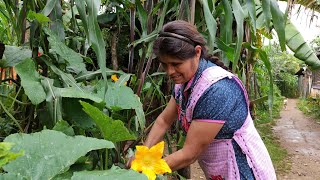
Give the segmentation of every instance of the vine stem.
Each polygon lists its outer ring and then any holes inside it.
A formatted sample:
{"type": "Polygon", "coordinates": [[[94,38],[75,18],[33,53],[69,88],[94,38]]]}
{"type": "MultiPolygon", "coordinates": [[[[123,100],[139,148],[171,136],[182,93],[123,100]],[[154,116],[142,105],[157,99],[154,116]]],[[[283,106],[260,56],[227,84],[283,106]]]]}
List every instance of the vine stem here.
{"type": "Polygon", "coordinates": [[[2,102],[0,100],[0,105],[6,113],[14,122],[17,126],[19,128],[20,132],[23,132],[23,130],[19,123],[13,116],[6,108],[2,102]]]}

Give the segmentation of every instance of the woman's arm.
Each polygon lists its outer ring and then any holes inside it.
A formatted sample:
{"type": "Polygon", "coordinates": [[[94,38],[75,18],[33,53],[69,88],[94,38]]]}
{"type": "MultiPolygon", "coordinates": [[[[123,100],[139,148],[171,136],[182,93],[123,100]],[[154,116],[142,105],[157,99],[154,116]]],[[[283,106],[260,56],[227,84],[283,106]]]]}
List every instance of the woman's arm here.
{"type": "Polygon", "coordinates": [[[183,148],[164,158],[172,170],[173,171],[180,169],[189,165],[196,161],[196,160],[200,154],[204,151],[213,140],[220,130],[222,128],[223,124],[219,123],[207,122],[202,122],[194,120],[191,124],[188,131],[185,143],[183,147],[183,148]]]}
{"type": "Polygon", "coordinates": [[[177,109],[175,100],[172,96],[171,98],[163,112],[158,116],[146,140],[144,144],[146,146],[150,148],[151,147],[156,144],[163,139],[163,137],[166,131],[172,124],[177,118],[177,109]]]}

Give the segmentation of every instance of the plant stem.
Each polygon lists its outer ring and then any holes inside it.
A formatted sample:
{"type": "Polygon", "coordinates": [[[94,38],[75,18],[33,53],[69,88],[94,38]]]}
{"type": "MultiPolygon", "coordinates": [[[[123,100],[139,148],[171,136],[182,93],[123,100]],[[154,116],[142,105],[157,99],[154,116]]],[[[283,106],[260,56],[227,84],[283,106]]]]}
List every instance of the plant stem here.
{"type": "MultiPolygon", "coordinates": [[[[165,104],[159,107],[154,109],[146,114],[144,115],[147,116],[151,114],[159,109],[160,109],[166,106],[168,104],[165,104]]],[[[147,112],[147,111],[146,110],[146,112],[147,112]]]]}
{"type": "Polygon", "coordinates": [[[23,132],[23,130],[19,123],[12,115],[6,108],[2,102],[0,100],[0,104],[3,109],[6,113],[14,122],[17,126],[19,128],[20,132],[23,132]]]}
{"type": "Polygon", "coordinates": [[[26,105],[31,104],[29,103],[25,103],[18,100],[9,96],[2,94],[0,94],[1,98],[2,97],[8,98],[14,101],[19,104],[26,105]]]}
{"type": "Polygon", "coordinates": [[[105,170],[108,169],[108,150],[106,147],[105,156],[105,169],[104,167],[105,170]]]}

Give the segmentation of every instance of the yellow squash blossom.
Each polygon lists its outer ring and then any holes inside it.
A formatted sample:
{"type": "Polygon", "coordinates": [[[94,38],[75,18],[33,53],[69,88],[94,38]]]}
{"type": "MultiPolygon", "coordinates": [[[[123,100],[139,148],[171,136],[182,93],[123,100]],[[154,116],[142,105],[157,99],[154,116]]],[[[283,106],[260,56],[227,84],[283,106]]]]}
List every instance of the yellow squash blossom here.
{"type": "Polygon", "coordinates": [[[117,74],[116,76],[115,74],[111,76],[111,79],[115,82],[119,80],[117,76],[117,74]]]}
{"type": "Polygon", "coordinates": [[[172,172],[170,168],[166,162],[162,158],[164,147],[164,141],[162,141],[157,144],[149,149],[148,147],[144,146],[136,146],[137,151],[136,151],[135,155],[135,159],[132,161],[131,168],[132,169],[136,171],[141,172],[147,176],[149,180],[155,180],[157,174],[163,174],[167,172],[170,173],[172,172]]]}

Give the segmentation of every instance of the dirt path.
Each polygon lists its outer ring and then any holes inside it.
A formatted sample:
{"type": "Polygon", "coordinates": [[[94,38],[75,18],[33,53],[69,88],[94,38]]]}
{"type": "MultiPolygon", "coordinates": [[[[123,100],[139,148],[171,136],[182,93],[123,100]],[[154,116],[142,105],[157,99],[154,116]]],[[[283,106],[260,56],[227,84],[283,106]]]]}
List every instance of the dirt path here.
{"type": "Polygon", "coordinates": [[[292,166],[290,172],[283,174],[278,174],[278,179],[303,180],[320,180],[320,124],[316,123],[316,121],[303,115],[303,113],[298,109],[297,104],[297,100],[293,99],[289,99],[287,109],[282,111],[280,115],[282,117],[277,120],[276,126],[274,128],[274,133],[280,138],[280,142],[281,146],[287,149],[289,155],[288,160],[292,162],[292,166]]]}

